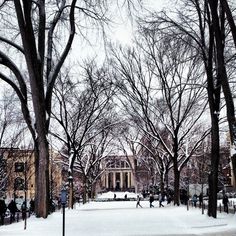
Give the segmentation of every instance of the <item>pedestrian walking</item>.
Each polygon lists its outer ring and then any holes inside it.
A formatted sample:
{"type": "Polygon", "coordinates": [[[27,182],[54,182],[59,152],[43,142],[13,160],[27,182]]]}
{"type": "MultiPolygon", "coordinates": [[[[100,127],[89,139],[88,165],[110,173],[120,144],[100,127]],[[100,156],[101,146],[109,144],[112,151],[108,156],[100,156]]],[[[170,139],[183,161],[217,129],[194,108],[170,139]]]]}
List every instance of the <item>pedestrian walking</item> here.
{"type": "Polygon", "coordinates": [[[14,200],[10,200],[12,201],[8,204],[8,208],[10,212],[10,223],[14,222],[15,220],[15,215],[18,210],[16,204],[14,200]]]}
{"type": "Polygon", "coordinates": [[[224,207],[224,212],[228,213],[228,204],[229,202],[228,197],[225,193],[223,196],[222,202],[224,207]]]}
{"type": "Polygon", "coordinates": [[[34,213],[35,209],[35,202],[32,198],[30,201],[30,212],[31,214],[34,213]]]}
{"type": "Polygon", "coordinates": [[[152,204],[154,201],[154,197],[152,193],[150,193],[149,200],[150,204],[150,208],[154,207],[154,205],[152,204]]]}
{"type": "Polygon", "coordinates": [[[167,197],[167,204],[170,204],[172,200],[172,198],[171,194],[168,194],[167,197]]]}
{"type": "Polygon", "coordinates": [[[0,199],[0,225],[4,225],[4,221],[5,215],[7,208],[6,203],[5,205],[5,200],[4,199],[0,199]]]}
{"type": "Polygon", "coordinates": [[[202,207],[203,199],[203,194],[201,192],[199,195],[199,207],[201,208],[202,207]]]}
{"type": "Polygon", "coordinates": [[[163,203],[162,205],[163,198],[161,192],[159,195],[159,207],[164,207],[163,203]]]}
{"type": "Polygon", "coordinates": [[[141,199],[139,195],[137,195],[137,199],[136,206],[137,209],[139,205],[142,209],[142,207],[140,203],[141,199]]]}
{"type": "Polygon", "coordinates": [[[196,193],[195,195],[194,193],[192,200],[194,206],[196,209],[197,203],[197,199],[198,201],[197,197],[196,193]]]}

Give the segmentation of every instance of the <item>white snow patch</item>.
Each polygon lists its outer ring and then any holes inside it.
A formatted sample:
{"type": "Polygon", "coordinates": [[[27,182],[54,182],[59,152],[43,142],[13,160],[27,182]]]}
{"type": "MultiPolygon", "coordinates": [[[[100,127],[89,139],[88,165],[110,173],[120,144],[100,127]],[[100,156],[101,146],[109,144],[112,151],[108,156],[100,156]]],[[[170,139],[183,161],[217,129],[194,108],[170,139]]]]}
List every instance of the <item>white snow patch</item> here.
{"type": "MultiPolygon", "coordinates": [[[[136,208],[136,201],[122,201],[94,202],[92,201],[86,204],[77,204],[74,210],[65,209],[65,236],[72,236],[78,235],[85,236],[129,236],[134,235],[138,236],[149,235],[203,235],[209,233],[209,235],[236,235],[236,218],[235,214],[218,213],[217,219],[211,218],[207,216],[207,210],[203,216],[200,209],[191,207],[187,210],[186,206],[175,206],[164,203],[165,207],[159,208],[158,200],[154,202],[154,208],[149,208],[149,201],[141,201],[142,208],[136,208]]],[[[40,236],[44,235],[57,236],[62,235],[62,212],[58,211],[50,215],[45,219],[41,219],[31,216],[27,221],[27,229],[24,230],[24,221],[4,226],[0,226],[0,235],[7,236],[40,236]]],[[[104,195],[107,197],[114,197],[113,191],[104,195]]],[[[120,197],[117,192],[117,197],[120,197]]]]}

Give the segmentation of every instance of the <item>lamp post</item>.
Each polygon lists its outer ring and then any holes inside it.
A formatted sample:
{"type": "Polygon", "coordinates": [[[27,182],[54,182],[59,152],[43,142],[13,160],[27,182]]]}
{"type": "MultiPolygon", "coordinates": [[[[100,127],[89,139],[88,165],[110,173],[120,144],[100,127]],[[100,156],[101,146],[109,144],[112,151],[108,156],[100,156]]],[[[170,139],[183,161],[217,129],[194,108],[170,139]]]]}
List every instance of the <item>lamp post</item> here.
{"type": "Polygon", "coordinates": [[[67,191],[66,189],[62,189],[61,192],[61,202],[63,211],[63,215],[62,228],[62,236],[66,235],[65,234],[65,207],[67,200],[67,191]]]}
{"type": "Polygon", "coordinates": [[[24,164],[24,193],[25,209],[26,213],[25,216],[24,229],[25,231],[27,224],[27,161],[25,161],[24,164]]]}
{"type": "Polygon", "coordinates": [[[187,210],[189,210],[189,191],[190,193],[189,189],[190,185],[189,187],[190,183],[190,169],[189,171],[190,167],[188,164],[187,166],[186,174],[187,178],[187,194],[186,198],[187,202],[187,210]]]}

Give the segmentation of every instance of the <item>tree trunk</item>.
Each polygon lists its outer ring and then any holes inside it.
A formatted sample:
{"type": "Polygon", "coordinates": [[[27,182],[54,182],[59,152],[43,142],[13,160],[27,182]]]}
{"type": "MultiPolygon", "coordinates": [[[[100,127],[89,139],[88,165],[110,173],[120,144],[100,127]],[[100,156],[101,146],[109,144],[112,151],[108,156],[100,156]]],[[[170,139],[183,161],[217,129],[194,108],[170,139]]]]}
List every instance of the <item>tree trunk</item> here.
{"type": "Polygon", "coordinates": [[[49,186],[49,153],[47,140],[44,140],[46,139],[40,141],[39,137],[37,141],[36,139],[35,150],[35,161],[36,169],[35,167],[36,172],[35,175],[36,179],[35,184],[35,209],[36,217],[40,217],[47,218],[49,211],[49,193],[50,195],[49,186]]]}
{"type": "MultiPolygon", "coordinates": [[[[216,86],[212,85],[214,84],[212,74],[208,77],[208,93],[212,124],[212,142],[211,165],[211,169],[209,177],[209,198],[208,215],[217,218],[217,202],[218,180],[218,169],[220,156],[219,151],[220,147],[219,132],[219,122],[220,100],[220,93],[223,82],[225,87],[227,79],[223,76],[227,76],[224,65],[224,16],[221,11],[221,17],[219,17],[218,10],[219,10],[218,5],[218,0],[208,0],[211,12],[212,20],[212,29],[214,33],[214,37],[216,46],[215,48],[216,58],[216,71],[217,69],[216,83],[215,81],[216,86]]],[[[227,110],[228,113],[228,107],[227,110]]]]}
{"type": "Polygon", "coordinates": [[[236,47],[236,29],[232,15],[226,0],[223,1],[221,0],[221,4],[223,4],[223,9],[220,16],[218,15],[216,10],[217,8],[217,4],[213,5],[211,2],[212,16],[213,26],[215,34],[216,43],[217,63],[217,72],[219,77],[222,82],[222,86],[226,104],[227,114],[227,118],[229,127],[231,143],[231,157],[233,169],[234,176],[234,181],[235,183],[236,171],[236,164],[235,157],[234,152],[235,154],[236,134],[236,125],[235,112],[233,98],[229,84],[228,77],[225,66],[224,53],[225,31],[224,24],[225,14],[224,9],[226,12],[227,18],[231,29],[234,41],[236,47]]]}
{"type": "Polygon", "coordinates": [[[160,190],[163,196],[164,190],[164,172],[161,172],[160,175],[160,190]]]}
{"type": "Polygon", "coordinates": [[[208,211],[208,215],[213,217],[216,218],[217,216],[217,202],[218,182],[218,173],[219,157],[219,153],[220,147],[219,149],[220,144],[219,139],[219,127],[217,114],[216,116],[215,114],[213,118],[212,116],[212,139],[211,158],[211,168],[209,176],[209,200],[208,211]]]}
{"type": "MultiPolygon", "coordinates": [[[[233,100],[231,92],[229,88],[228,89],[229,85],[227,82],[228,86],[223,86],[227,107],[227,116],[229,125],[231,144],[231,159],[233,171],[233,176],[234,180],[233,182],[235,186],[233,187],[236,187],[236,139],[236,123],[233,100]]],[[[221,3],[226,14],[227,19],[230,27],[234,42],[234,43],[236,49],[236,27],[232,13],[229,7],[228,2],[227,0],[220,0],[221,3]]]]}
{"type": "Polygon", "coordinates": [[[73,187],[74,183],[73,185],[73,179],[69,179],[69,202],[68,207],[69,209],[73,209],[74,201],[73,187]]]}
{"type": "Polygon", "coordinates": [[[174,178],[175,176],[174,183],[174,205],[175,205],[179,206],[180,204],[180,192],[179,187],[180,177],[180,173],[178,169],[178,166],[177,161],[178,160],[174,161],[174,178]]]}
{"type": "Polygon", "coordinates": [[[230,27],[234,42],[236,48],[236,27],[232,13],[229,7],[228,2],[227,0],[220,0],[221,3],[223,7],[226,14],[227,19],[230,27]]]}
{"type": "Polygon", "coordinates": [[[167,170],[165,173],[165,180],[166,188],[169,189],[169,173],[167,170]]]}
{"type": "Polygon", "coordinates": [[[88,193],[87,188],[88,190],[88,185],[86,177],[84,177],[83,184],[83,203],[84,205],[87,201],[88,197],[88,193]]]}

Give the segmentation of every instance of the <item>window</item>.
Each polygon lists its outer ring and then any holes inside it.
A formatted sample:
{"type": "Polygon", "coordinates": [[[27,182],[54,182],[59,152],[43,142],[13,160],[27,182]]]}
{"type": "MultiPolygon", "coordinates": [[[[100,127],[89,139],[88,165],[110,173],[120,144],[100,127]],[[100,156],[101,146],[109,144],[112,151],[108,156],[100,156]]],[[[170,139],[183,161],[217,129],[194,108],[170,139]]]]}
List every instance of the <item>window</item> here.
{"type": "Polygon", "coordinates": [[[123,161],[121,161],[121,168],[124,168],[125,166],[125,162],[123,161]]]}
{"type": "Polygon", "coordinates": [[[15,172],[23,172],[24,170],[24,163],[22,162],[16,162],[15,165],[15,172]]]}
{"type": "Polygon", "coordinates": [[[18,176],[15,180],[14,187],[15,185],[15,190],[24,190],[24,179],[23,179],[19,177],[18,176]]]}
{"type": "Polygon", "coordinates": [[[128,162],[125,162],[125,167],[128,168],[129,168],[129,166],[128,162]]]}

